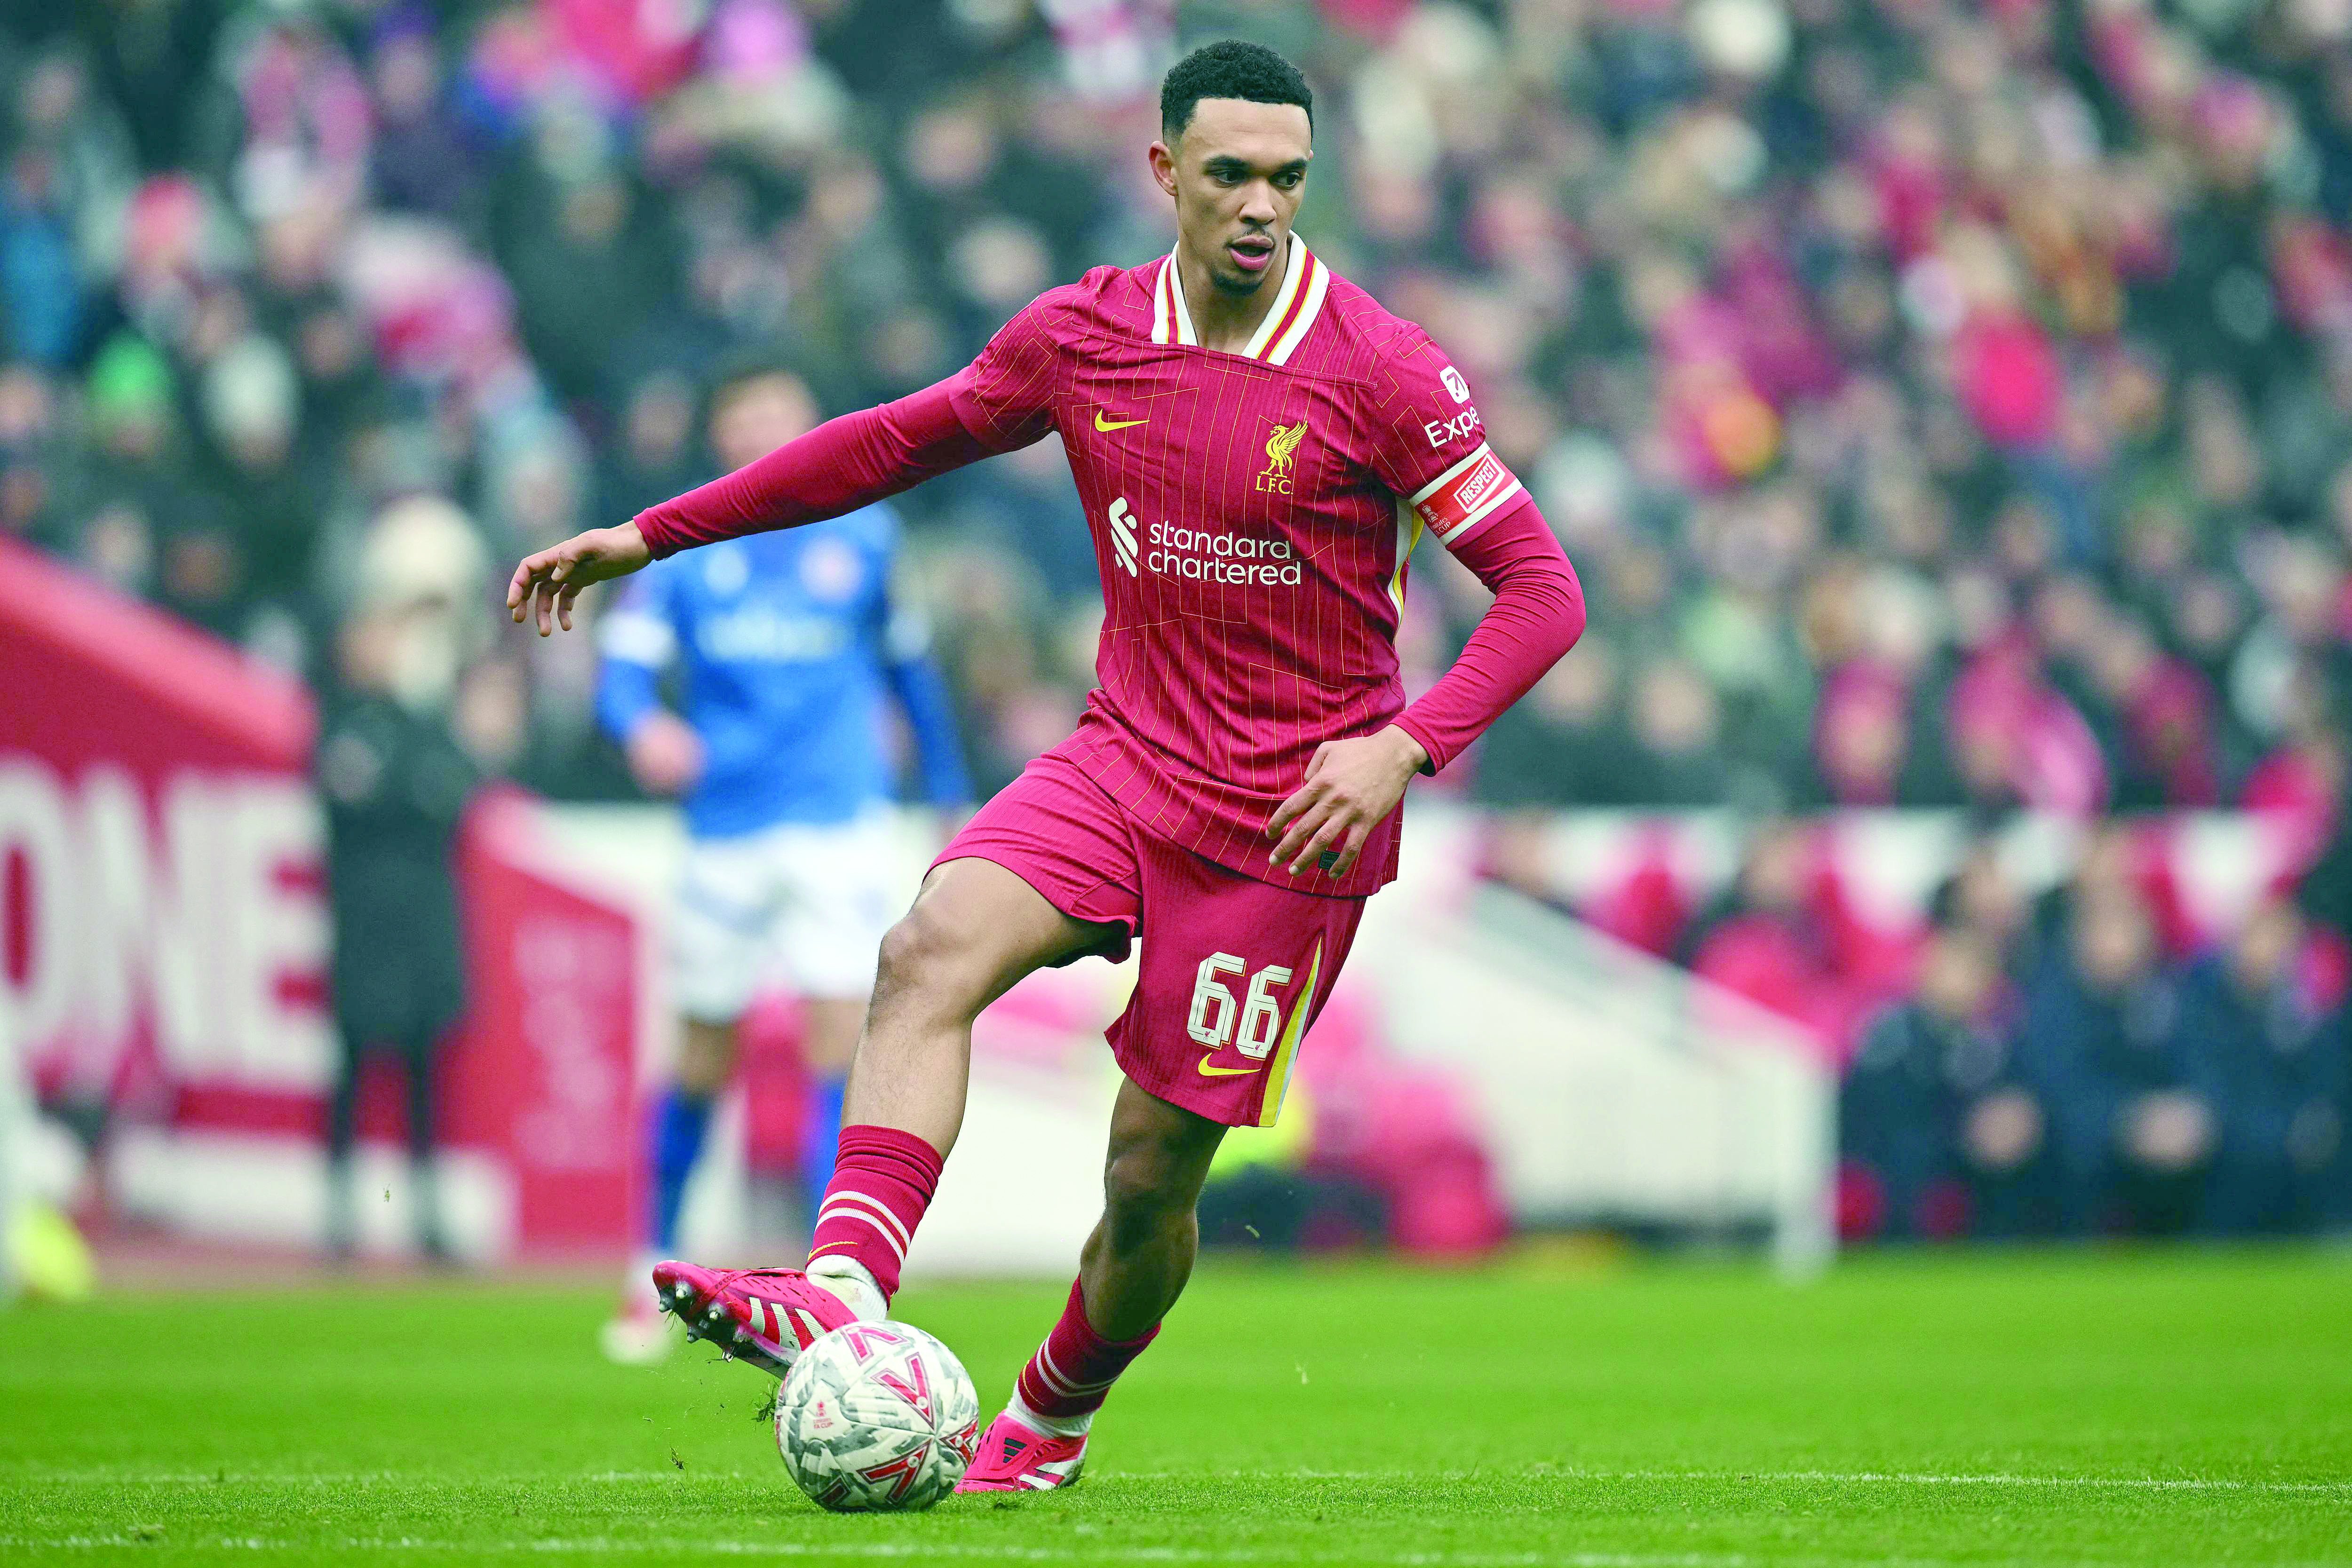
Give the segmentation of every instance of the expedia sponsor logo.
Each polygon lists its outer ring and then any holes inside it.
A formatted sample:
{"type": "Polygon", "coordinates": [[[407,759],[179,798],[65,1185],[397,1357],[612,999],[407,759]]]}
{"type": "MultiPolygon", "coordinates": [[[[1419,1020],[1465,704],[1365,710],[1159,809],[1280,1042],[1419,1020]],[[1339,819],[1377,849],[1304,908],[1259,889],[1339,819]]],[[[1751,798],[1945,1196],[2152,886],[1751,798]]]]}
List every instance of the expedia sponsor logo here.
{"type": "Polygon", "coordinates": [[[1475,407],[1470,407],[1444,420],[1432,420],[1424,422],[1424,434],[1433,449],[1441,449],[1454,441],[1466,438],[1480,429],[1481,418],[1475,407]]]}
{"type": "Polygon", "coordinates": [[[1303,580],[1302,564],[1289,540],[1154,522],[1140,531],[1124,497],[1114,501],[1106,515],[1117,563],[1132,577],[1145,571],[1182,580],[1236,586],[1280,587],[1299,585],[1303,580]]]}

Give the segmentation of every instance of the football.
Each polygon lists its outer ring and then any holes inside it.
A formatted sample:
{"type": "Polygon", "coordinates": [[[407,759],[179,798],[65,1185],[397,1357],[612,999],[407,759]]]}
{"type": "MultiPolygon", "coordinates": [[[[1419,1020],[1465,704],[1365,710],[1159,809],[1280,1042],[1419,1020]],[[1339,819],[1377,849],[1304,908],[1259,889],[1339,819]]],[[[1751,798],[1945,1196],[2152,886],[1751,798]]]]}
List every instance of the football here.
{"type": "Polygon", "coordinates": [[[971,1460],[979,1437],[979,1407],[975,1387],[958,1358],[936,1337],[906,1323],[855,1322],[821,1337],[797,1358],[778,1396],[775,1418],[778,1448],[786,1469],[799,1488],[821,1507],[836,1511],[921,1511],[950,1493],[971,1460]]]}

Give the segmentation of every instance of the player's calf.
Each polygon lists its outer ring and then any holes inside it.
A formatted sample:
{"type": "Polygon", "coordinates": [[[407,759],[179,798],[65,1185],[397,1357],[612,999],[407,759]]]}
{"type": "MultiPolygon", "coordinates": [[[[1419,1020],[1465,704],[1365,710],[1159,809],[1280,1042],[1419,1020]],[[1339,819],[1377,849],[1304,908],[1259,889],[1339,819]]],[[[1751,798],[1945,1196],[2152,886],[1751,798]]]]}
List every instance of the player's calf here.
{"type": "Polygon", "coordinates": [[[991,1427],[960,1490],[1058,1490],[1077,1480],[1093,1419],[1120,1375],[1157,1336],[1161,1317],[1184,1288],[1198,1248],[1195,1205],[1223,1127],[1151,1095],[1129,1082],[1114,1110],[1111,1145],[1105,1169],[1105,1213],[1086,1244],[1080,1278],[1074,1282],[1060,1317],[1018,1376],[1009,1406],[991,1427]]]}
{"type": "Polygon", "coordinates": [[[1082,1253],[1081,1274],[1095,1324],[1108,1337],[1129,1339],[1147,1334],[1175,1302],[1189,1278],[1198,1249],[1197,1204],[1211,1163],[1225,1130],[1223,1125],[1153,1096],[1129,1081],[1115,1106],[1104,1177],[1105,1208],[1082,1253]]]}

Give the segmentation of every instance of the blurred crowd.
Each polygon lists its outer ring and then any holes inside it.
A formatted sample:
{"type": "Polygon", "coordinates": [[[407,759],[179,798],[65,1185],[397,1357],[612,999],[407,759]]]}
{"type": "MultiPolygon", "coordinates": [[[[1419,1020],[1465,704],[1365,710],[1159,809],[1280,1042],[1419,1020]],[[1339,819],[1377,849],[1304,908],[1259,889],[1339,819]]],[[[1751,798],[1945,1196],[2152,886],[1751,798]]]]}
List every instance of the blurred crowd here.
{"type": "MultiPolygon", "coordinates": [[[[443,713],[474,766],[568,797],[632,789],[593,717],[593,639],[525,639],[493,611],[506,562],[585,525],[613,522],[709,476],[707,393],[733,357],[782,358],[837,412],[949,374],[1033,295],[1097,263],[1146,260],[1173,232],[1144,167],[1159,72],[1182,45],[1241,34],[1299,59],[1319,88],[1318,164],[1299,227],[1328,260],[1434,334],[1469,375],[1495,446],[1528,480],[1587,580],[1592,631],[1465,770],[1473,795],[1496,808],[1904,805],[2074,813],[2237,805],[2280,812],[2315,856],[2341,826],[2352,573],[2352,5],[2324,0],[0,0],[0,525],[339,693],[443,713]]],[[[1093,675],[1094,556],[1052,441],[915,492],[908,595],[932,608],[983,791],[1067,732],[1093,675]]],[[[2040,1018],[2082,1026],[2154,951],[2119,904],[2089,892],[2029,928],[2074,990],[2027,990],[2013,1050],[2024,1072],[2040,1018]]],[[[1432,679],[1480,608],[1475,582],[1432,561],[1402,637],[1411,681],[1432,679]]],[[[1926,1030],[1987,971],[2027,977],[2013,943],[1943,925],[1912,1007],[1926,1030]]],[[[2226,953],[2165,978],[2183,1019],[2257,1004],[2272,940],[2260,920],[2226,953]]],[[[2067,1146],[2047,1103],[2036,1146],[2067,1146]]]]}
{"type": "Polygon", "coordinates": [[[2029,907],[2009,894],[1993,857],[1975,856],[1940,896],[1913,996],[1871,1019],[1843,1087],[1841,1221],[1849,1236],[1917,1239],[2194,1232],[2226,1236],[2309,1233],[2352,1224],[2352,1157],[2344,1133],[2352,1097],[2346,1036],[2347,948],[2313,929],[2288,898],[2266,899],[2225,944],[2185,956],[2168,946],[2157,910],[2112,844],[2094,852],[2074,881],[2029,907]]]}
{"type": "MultiPolygon", "coordinates": [[[[700,408],[716,365],[746,349],[788,357],[835,409],[897,394],[953,370],[1023,301],[1094,263],[1146,259],[1170,234],[1143,164],[1157,72],[1181,42],[1240,31],[1292,52],[1323,87],[1318,170],[1301,226],[1337,264],[1433,331],[1469,372],[1496,445],[1532,483],[1591,584],[1592,635],[1489,747],[1478,788],[1496,804],[2024,804],[2069,810],[2246,803],[2319,812],[2345,771],[2315,672],[2352,629],[2352,12],[2314,4],[1884,0],[104,0],[68,6],[2,6],[10,118],[0,211],[0,523],[284,664],[331,671],[336,628],[367,598],[459,591],[433,678],[463,683],[488,759],[562,794],[624,787],[589,718],[589,646],[495,638],[484,585],[366,541],[402,507],[442,506],[480,542],[478,573],[582,525],[616,519],[709,474],[700,408]]],[[[911,502],[985,785],[1063,731],[1090,679],[1092,553],[1052,444],[929,488],[911,502]]],[[[1434,570],[1408,650],[1425,678],[1477,608],[1466,579],[1434,570]]]]}

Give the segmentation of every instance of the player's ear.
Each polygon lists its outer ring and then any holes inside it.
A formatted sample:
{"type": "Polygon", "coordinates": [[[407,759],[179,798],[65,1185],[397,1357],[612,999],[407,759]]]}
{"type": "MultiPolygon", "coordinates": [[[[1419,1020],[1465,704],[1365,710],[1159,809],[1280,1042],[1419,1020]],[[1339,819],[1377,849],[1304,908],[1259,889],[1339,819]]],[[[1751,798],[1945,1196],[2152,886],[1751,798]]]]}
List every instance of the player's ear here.
{"type": "Polygon", "coordinates": [[[1172,198],[1176,195],[1175,154],[1164,141],[1154,141],[1148,149],[1147,157],[1154,180],[1165,193],[1172,198]]]}

